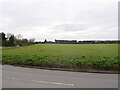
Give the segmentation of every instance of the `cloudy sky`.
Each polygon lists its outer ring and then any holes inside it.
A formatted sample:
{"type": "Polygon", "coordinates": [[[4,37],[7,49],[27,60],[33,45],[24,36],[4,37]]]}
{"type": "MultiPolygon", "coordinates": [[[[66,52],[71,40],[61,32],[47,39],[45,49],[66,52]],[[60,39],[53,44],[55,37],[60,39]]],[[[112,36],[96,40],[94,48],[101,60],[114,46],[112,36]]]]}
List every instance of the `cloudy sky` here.
{"type": "Polygon", "coordinates": [[[14,35],[21,34],[25,38],[35,38],[37,42],[38,41],[42,41],[45,39],[54,41],[54,39],[77,40],[114,40],[118,38],[118,1],[120,0],[1,0],[0,3],[0,28],[0,32],[11,33],[16,34],[14,35]]]}

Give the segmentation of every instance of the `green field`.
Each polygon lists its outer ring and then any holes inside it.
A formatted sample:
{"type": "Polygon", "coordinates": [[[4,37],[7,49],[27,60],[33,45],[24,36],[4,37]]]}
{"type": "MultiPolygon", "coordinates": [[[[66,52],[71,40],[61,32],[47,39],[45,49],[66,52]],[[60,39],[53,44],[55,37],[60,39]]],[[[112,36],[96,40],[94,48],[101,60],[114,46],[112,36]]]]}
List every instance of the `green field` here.
{"type": "Polygon", "coordinates": [[[20,64],[24,65],[28,65],[44,67],[64,68],[79,69],[84,69],[109,70],[117,70],[118,68],[118,58],[119,60],[118,53],[118,44],[35,44],[37,45],[33,45],[21,47],[15,47],[3,48],[2,51],[3,57],[2,55],[3,60],[2,62],[6,64],[14,64],[18,65],[20,64]]]}

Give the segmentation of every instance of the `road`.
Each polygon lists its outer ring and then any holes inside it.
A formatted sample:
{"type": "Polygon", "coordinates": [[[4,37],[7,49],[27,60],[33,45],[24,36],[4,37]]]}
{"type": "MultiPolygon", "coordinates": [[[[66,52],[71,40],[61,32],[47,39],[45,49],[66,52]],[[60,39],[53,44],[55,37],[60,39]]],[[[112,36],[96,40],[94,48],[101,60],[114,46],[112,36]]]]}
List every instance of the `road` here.
{"type": "Polygon", "coordinates": [[[118,88],[118,74],[106,74],[88,73],[75,72],[61,71],[48,70],[38,69],[28,68],[18,67],[7,65],[3,65],[2,68],[2,88],[118,88]]]}

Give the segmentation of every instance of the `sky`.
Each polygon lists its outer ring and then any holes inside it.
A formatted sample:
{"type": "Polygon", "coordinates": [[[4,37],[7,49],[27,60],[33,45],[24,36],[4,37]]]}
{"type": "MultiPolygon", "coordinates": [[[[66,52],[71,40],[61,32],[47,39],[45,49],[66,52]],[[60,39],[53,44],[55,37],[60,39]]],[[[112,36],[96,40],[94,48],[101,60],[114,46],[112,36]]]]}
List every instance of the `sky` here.
{"type": "Polygon", "coordinates": [[[118,38],[118,1],[120,0],[0,0],[0,32],[11,33],[15,35],[20,34],[25,38],[35,38],[37,42],[38,41],[43,41],[46,39],[49,41],[54,41],[55,39],[64,40],[113,40],[117,40],[118,38]]]}

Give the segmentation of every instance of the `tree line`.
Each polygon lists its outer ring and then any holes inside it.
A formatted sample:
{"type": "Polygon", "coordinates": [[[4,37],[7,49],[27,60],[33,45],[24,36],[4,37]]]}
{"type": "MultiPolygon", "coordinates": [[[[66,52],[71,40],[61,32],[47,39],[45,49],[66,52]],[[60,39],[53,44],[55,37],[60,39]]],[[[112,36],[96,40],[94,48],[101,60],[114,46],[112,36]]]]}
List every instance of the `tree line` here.
{"type": "Polygon", "coordinates": [[[1,34],[0,32],[0,37],[1,41],[0,39],[1,46],[23,46],[33,44],[35,42],[35,38],[27,39],[28,38],[23,38],[21,34],[16,35],[9,33],[5,34],[3,31],[1,34]]]}

